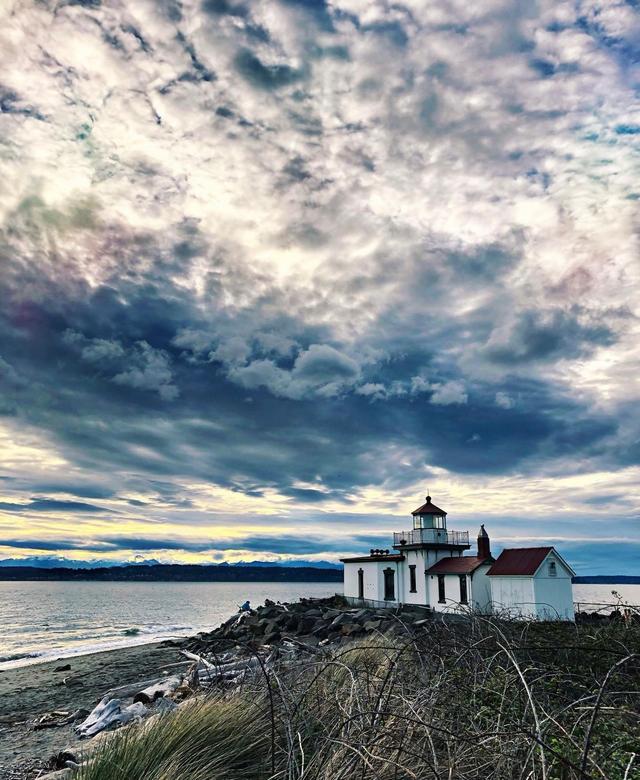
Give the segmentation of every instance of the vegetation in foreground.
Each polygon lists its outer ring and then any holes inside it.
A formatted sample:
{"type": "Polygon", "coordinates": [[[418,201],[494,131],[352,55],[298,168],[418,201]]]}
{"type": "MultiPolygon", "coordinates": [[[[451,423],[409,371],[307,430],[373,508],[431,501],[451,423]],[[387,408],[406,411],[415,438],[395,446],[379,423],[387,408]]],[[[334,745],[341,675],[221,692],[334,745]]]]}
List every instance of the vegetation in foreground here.
{"type": "Polygon", "coordinates": [[[578,779],[639,780],[640,769],[640,624],[612,623],[606,625],[522,624],[474,617],[470,622],[434,622],[415,630],[399,621],[393,633],[343,645],[328,657],[310,654],[308,660],[282,661],[256,674],[232,691],[218,690],[201,699],[188,700],[177,712],[112,735],[73,780],[336,780],[445,780],[578,779]]]}

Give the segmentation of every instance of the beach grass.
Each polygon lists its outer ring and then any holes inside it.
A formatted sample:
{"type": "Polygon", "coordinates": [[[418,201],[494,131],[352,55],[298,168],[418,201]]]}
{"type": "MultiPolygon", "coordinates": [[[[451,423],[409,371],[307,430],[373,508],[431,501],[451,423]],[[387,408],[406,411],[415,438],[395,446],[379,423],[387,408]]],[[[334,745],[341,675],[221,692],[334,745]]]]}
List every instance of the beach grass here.
{"type": "Polygon", "coordinates": [[[268,756],[269,734],[265,708],[239,697],[225,699],[210,697],[186,702],[177,712],[158,715],[149,722],[136,727],[124,729],[110,737],[92,756],[91,762],[82,767],[75,775],[78,780],[177,780],[211,780],[216,777],[231,780],[254,780],[265,776],[268,756]]]}
{"type": "Polygon", "coordinates": [[[481,618],[458,622],[436,622],[420,633],[399,625],[394,635],[380,635],[344,645],[322,659],[312,654],[293,663],[283,660],[251,677],[239,688],[182,705],[177,712],[113,735],[88,766],[77,773],[77,780],[241,780],[446,780],[525,780],[639,780],[640,724],[638,713],[640,698],[640,626],[613,623],[602,626],[520,623],[481,618]]]}

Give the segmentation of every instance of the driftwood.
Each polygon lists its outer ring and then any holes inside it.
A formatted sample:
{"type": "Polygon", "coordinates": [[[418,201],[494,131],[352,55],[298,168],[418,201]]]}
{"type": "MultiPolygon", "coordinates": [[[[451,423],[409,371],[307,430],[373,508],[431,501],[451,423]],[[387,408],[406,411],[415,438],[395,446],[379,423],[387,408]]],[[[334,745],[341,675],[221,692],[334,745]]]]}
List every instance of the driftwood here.
{"type": "Polygon", "coordinates": [[[175,675],[175,676],[164,678],[160,681],[136,693],[133,698],[134,703],[140,702],[144,704],[150,704],[157,699],[167,696],[178,688],[181,684],[183,680],[182,675],[175,675]]]}
{"type": "Polygon", "coordinates": [[[104,694],[103,699],[108,698],[110,699],[115,698],[125,699],[133,696],[140,691],[146,688],[162,682],[163,680],[168,679],[164,676],[157,677],[144,680],[110,689],[104,694]]]}
{"type": "Polygon", "coordinates": [[[126,724],[136,719],[140,719],[147,714],[147,709],[140,701],[123,708],[119,699],[108,699],[104,697],[84,722],[75,728],[77,732],[81,737],[90,737],[106,729],[126,724]]]}

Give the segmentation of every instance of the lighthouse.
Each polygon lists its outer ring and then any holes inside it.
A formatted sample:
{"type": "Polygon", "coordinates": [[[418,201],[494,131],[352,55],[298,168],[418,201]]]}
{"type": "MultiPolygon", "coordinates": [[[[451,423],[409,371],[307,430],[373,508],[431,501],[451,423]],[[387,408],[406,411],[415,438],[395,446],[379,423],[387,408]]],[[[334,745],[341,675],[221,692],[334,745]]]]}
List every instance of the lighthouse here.
{"type": "Polygon", "coordinates": [[[344,595],[351,603],[382,607],[393,607],[401,604],[421,606],[435,612],[472,611],[483,613],[498,612],[530,619],[553,619],[570,620],[574,618],[571,584],[573,570],[553,547],[504,549],[496,561],[492,556],[490,539],[483,523],[478,530],[476,555],[464,555],[470,548],[469,531],[449,530],[446,511],[433,503],[431,496],[427,495],[424,503],[411,512],[411,528],[394,533],[392,549],[371,549],[369,554],[344,559],[344,595]]]}

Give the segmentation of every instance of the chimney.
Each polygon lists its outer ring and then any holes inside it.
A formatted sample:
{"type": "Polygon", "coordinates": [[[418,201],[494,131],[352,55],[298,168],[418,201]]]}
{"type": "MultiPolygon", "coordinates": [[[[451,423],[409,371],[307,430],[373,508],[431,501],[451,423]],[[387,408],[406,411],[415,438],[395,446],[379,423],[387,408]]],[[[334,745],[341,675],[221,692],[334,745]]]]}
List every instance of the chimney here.
{"type": "Polygon", "coordinates": [[[481,524],[477,539],[477,558],[484,559],[491,557],[490,544],[490,540],[483,524],[481,524]]]}

